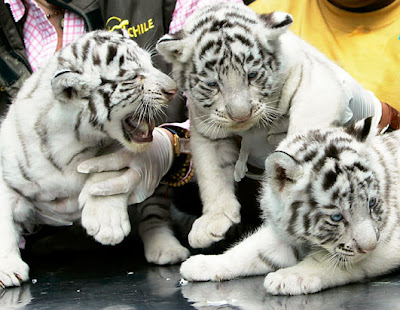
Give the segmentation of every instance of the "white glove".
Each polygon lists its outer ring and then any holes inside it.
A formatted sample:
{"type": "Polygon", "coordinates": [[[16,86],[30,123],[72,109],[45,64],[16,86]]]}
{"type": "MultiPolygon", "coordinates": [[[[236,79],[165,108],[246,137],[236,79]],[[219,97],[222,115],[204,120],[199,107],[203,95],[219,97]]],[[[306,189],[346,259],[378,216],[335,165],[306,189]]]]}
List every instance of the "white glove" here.
{"type": "Polygon", "coordinates": [[[349,107],[353,114],[350,122],[352,122],[366,118],[372,116],[373,120],[372,126],[377,127],[381,119],[382,115],[382,105],[381,103],[372,92],[364,90],[352,97],[349,103],[349,107]]]}
{"type": "Polygon", "coordinates": [[[126,193],[130,193],[129,204],[140,203],[153,194],[161,179],[168,171],[172,164],[174,155],[171,141],[167,134],[163,129],[155,128],[153,132],[153,140],[149,148],[142,153],[134,153],[124,148],[110,154],[104,155],[87,160],[81,163],[77,168],[78,172],[85,173],[108,171],[113,171],[128,168],[122,175],[92,184],[89,189],[90,194],[96,196],[105,196],[126,193]]]}

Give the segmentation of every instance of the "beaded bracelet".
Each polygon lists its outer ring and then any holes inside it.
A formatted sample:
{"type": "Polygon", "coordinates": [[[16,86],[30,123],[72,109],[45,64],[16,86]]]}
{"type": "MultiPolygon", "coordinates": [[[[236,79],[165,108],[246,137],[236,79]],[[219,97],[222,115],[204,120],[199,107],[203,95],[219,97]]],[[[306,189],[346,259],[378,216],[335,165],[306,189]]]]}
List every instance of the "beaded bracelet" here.
{"type": "Polygon", "coordinates": [[[174,138],[173,143],[175,158],[171,168],[166,175],[162,178],[161,183],[174,187],[178,187],[183,185],[189,182],[193,178],[194,174],[194,169],[192,163],[190,151],[188,147],[188,143],[190,135],[189,131],[183,128],[167,125],[161,126],[161,127],[171,132],[174,138]]]}

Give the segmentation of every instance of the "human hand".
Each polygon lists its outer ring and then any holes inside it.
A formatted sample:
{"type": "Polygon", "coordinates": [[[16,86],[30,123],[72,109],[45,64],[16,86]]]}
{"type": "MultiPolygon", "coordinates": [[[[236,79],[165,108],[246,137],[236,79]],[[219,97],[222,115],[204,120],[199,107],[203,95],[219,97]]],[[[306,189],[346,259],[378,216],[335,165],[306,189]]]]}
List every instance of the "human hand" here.
{"type": "Polygon", "coordinates": [[[390,121],[386,124],[386,120],[383,120],[382,127],[380,123],[381,119],[384,115],[383,114],[383,106],[376,96],[371,91],[367,91],[359,85],[352,85],[351,89],[348,84],[343,89],[346,94],[348,102],[348,106],[345,119],[341,123],[345,125],[368,117],[372,117],[372,127],[378,127],[378,123],[380,131],[387,125],[389,125],[390,121]]]}
{"type": "Polygon", "coordinates": [[[130,193],[129,204],[140,203],[153,194],[161,179],[168,171],[171,167],[174,155],[171,140],[165,129],[155,128],[153,132],[153,141],[148,149],[141,153],[134,153],[124,148],[110,154],[104,155],[87,160],[81,163],[77,168],[78,172],[85,173],[89,173],[107,171],[113,171],[128,168],[122,175],[92,184],[89,189],[90,194],[96,196],[105,196],[126,193],[130,193]]]}

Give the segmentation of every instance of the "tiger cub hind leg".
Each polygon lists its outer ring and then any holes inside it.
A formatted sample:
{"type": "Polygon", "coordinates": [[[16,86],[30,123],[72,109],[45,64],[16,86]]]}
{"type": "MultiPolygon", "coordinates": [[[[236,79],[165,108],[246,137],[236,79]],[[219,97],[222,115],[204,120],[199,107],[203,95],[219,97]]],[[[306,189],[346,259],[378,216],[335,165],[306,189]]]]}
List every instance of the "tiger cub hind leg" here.
{"type": "Polygon", "coordinates": [[[143,202],[134,207],[139,223],[139,233],[143,243],[146,260],[150,263],[161,265],[175,264],[183,261],[189,257],[190,253],[188,249],[183,246],[175,236],[172,226],[172,222],[170,209],[171,205],[171,200],[166,197],[165,186],[160,186],[153,195],[143,202]]]}
{"type": "Polygon", "coordinates": [[[79,197],[79,205],[82,210],[81,223],[89,235],[93,236],[96,241],[104,245],[113,245],[118,244],[130,233],[131,229],[128,212],[128,194],[122,194],[107,196],[92,196],[89,192],[90,185],[96,182],[107,179],[114,176],[120,175],[122,172],[104,172],[91,175],[88,179],[79,197]]]}
{"type": "Polygon", "coordinates": [[[147,262],[152,263],[159,265],[170,265],[182,262],[183,261],[188,258],[190,254],[189,250],[182,246],[177,238],[173,234],[173,232],[169,226],[164,222],[161,226],[152,228],[147,230],[143,228],[140,229],[141,233],[141,238],[143,242],[144,247],[144,251],[147,262]]]}

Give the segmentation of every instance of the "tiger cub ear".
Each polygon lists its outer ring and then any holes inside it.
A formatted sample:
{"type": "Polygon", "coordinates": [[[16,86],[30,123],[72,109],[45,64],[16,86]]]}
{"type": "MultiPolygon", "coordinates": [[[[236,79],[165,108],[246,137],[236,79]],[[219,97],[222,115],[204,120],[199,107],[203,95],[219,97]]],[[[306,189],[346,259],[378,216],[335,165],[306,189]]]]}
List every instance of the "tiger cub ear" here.
{"type": "Polygon", "coordinates": [[[193,45],[189,38],[184,38],[182,30],[178,32],[173,34],[167,34],[161,37],[157,43],[156,48],[159,53],[165,57],[168,62],[172,63],[179,62],[184,63],[192,56],[193,45]]]}
{"type": "Polygon", "coordinates": [[[266,14],[259,15],[263,23],[268,30],[269,28],[268,35],[269,39],[272,40],[276,39],[280,36],[287,31],[287,29],[291,26],[293,22],[293,18],[292,17],[289,13],[277,11],[274,11],[274,12],[266,14]]]}
{"type": "Polygon", "coordinates": [[[290,155],[282,151],[276,151],[267,157],[265,164],[265,173],[268,180],[270,186],[275,190],[281,192],[288,187],[296,183],[296,181],[302,177],[304,172],[302,167],[297,160],[290,155]]]}
{"type": "Polygon", "coordinates": [[[356,122],[352,124],[345,128],[345,132],[346,132],[352,136],[357,140],[361,142],[364,142],[370,138],[377,135],[379,131],[378,127],[376,123],[377,123],[374,117],[370,117],[363,119],[356,122]]]}
{"type": "Polygon", "coordinates": [[[87,97],[94,88],[100,84],[99,78],[89,78],[78,72],[66,69],[58,71],[52,78],[51,83],[52,88],[55,98],[63,102],[67,102],[74,99],[87,97]]]}

